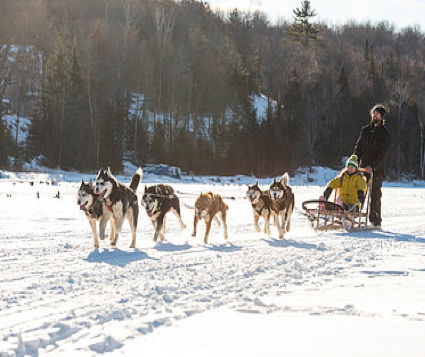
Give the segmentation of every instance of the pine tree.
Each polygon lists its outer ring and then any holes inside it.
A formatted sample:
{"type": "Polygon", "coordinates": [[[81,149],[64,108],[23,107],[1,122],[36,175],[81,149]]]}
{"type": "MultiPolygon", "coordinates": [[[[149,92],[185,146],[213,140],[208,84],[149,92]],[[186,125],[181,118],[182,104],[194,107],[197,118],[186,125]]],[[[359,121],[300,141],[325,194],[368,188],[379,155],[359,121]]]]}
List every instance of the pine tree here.
{"type": "Polygon", "coordinates": [[[32,130],[33,136],[33,144],[34,150],[46,157],[51,166],[61,167],[62,163],[64,149],[67,143],[67,138],[65,134],[65,126],[67,105],[70,99],[70,91],[69,74],[71,70],[72,41],[69,33],[66,28],[66,22],[57,35],[55,42],[55,47],[54,51],[47,59],[44,69],[44,79],[41,102],[32,124],[36,127],[32,130]]]}
{"type": "Polygon", "coordinates": [[[386,58],[384,64],[384,76],[388,79],[393,82],[400,76],[400,70],[399,65],[395,57],[393,52],[391,52],[386,58]]]}
{"type": "Polygon", "coordinates": [[[376,60],[374,55],[373,44],[371,44],[370,47],[370,52],[368,64],[367,80],[372,80],[378,75],[378,71],[376,63],[376,60]]]}
{"type": "Polygon", "coordinates": [[[63,146],[62,164],[64,168],[74,168],[81,169],[84,158],[90,147],[84,147],[83,132],[89,129],[88,124],[84,125],[83,118],[85,118],[83,111],[84,106],[83,97],[83,93],[84,83],[83,83],[81,67],[78,51],[78,44],[75,35],[72,42],[72,53],[70,57],[70,62],[67,69],[67,90],[68,94],[66,100],[64,120],[64,129],[63,136],[68,145],[63,146]]]}
{"type": "Polygon", "coordinates": [[[367,38],[365,41],[365,46],[364,57],[367,62],[369,62],[369,42],[367,38]]]}
{"type": "Polygon", "coordinates": [[[295,16],[293,25],[289,28],[289,33],[292,37],[294,41],[299,42],[307,47],[311,40],[318,41],[321,39],[318,35],[321,30],[319,26],[311,23],[310,20],[317,15],[316,11],[311,8],[310,1],[306,0],[301,2],[301,7],[293,10],[295,16]]]}

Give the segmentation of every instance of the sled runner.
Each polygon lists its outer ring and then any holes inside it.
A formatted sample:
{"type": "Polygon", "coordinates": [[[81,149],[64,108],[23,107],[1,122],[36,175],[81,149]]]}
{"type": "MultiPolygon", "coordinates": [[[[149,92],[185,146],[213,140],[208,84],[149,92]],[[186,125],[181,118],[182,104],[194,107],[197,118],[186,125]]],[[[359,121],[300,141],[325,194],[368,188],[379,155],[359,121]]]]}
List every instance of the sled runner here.
{"type": "MultiPolygon", "coordinates": [[[[319,200],[307,200],[302,203],[302,207],[313,228],[316,230],[326,231],[332,229],[343,229],[350,232],[354,231],[370,229],[374,229],[374,227],[368,224],[368,219],[370,203],[370,194],[372,183],[372,174],[367,183],[367,190],[365,200],[366,204],[361,205],[360,202],[350,206],[346,205],[340,205],[335,202],[319,200]]],[[[336,202],[337,192],[335,192],[335,200],[336,202]]]]}

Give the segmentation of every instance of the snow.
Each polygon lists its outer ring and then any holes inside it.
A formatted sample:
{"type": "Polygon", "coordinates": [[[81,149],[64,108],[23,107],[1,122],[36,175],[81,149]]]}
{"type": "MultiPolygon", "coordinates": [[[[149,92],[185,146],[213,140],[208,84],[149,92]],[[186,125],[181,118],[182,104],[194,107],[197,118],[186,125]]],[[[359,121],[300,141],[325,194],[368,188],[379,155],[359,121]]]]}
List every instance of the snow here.
{"type": "MultiPolygon", "coordinates": [[[[290,180],[297,200],[291,231],[280,241],[274,226],[270,236],[254,232],[251,206],[244,198],[247,185],[259,181],[264,189],[270,184],[271,178],[258,180],[253,177],[185,177],[181,180],[163,177],[145,176],[137,192],[140,199],[144,184],[163,182],[171,183],[181,198],[182,219],[189,227],[183,231],[173,214],[167,220],[166,242],[155,244],[152,240],[154,230],[141,206],[136,249],[129,249],[130,229],[126,222],[116,248],[112,250],[106,240],[100,242],[100,249],[94,249],[90,226],[75,202],[80,180],[94,178],[95,174],[70,173],[39,168],[39,172],[21,173],[0,172],[0,306],[0,356],[169,356],[292,356],[425,357],[425,284],[425,189],[422,182],[415,185],[385,183],[383,190],[383,230],[351,233],[337,232],[318,233],[311,229],[305,217],[300,214],[301,201],[319,196],[328,180],[337,172],[317,167],[311,175],[304,170],[290,180]],[[208,246],[202,244],[204,224],[199,224],[198,237],[191,237],[194,201],[197,194],[208,190],[220,193],[229,207],[228,218],[229,242],[224,241],[221,227],[213,223],[208,246]],[[53,198],[59,190],[61,199],[53,198]]],[[[117,177],[128,185],[133,167],[126,165],[126,175],[117,177]]]]}
{"type": "MultiPolygon", "coordinates": [[[[253,107],[256,111],[257,121],[261,122],[267,119],[267,115],[269,98],[266,96],[260,93],[261,94],[253,94],[252,97],[253,103],[253,107]]],[[[277,107],[277,102],[273,100],[271,100],[270,105],[272,114],[276,111],[277,107]]]]}
{"type": "MultiPolygon", "coordinates": [[[[28,131],[30,127],[31,121],[31,119],[26,117],[19,117],[19,122],[18,139],[17,137],[18,144],[23,144],[26,142],[28,135],[28,131]]],[[[16,124],[18,120],[18,118],[16,114],[13,114],[9,115],[4,115],[3,118],[2,118],[5,124],[9,129],[12,137],[16,140],[16,124]]]]}

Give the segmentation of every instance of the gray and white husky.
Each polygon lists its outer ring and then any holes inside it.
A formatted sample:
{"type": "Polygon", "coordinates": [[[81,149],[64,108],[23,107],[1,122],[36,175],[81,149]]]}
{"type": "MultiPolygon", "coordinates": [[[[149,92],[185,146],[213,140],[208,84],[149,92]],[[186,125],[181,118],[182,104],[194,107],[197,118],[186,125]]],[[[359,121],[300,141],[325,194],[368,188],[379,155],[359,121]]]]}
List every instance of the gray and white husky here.
{"type": "Polygon", "coordinates": [[[262,191],[259,186],[257,181],[253,186],[249,186],[246,194],[246,198],[251,202],[254,219],[254,226],[255,230],[260,234],[261,230],[258,224],[260,216],[264,218],[264,233],[270,234],[270,227],[271,205],[271,199],[268,191],[262,191]]]}
{"type": "MultiPolygon", "coordinates": [[[[107,207],[105,203],[99,200],[99,195],[94,192],[95,187],[91,179],[87,184],[82,180],[77,196],[77,203],[80,207],[80,210],[84,211],[85,214],[90,224],[93,234],[94,240],[94,244],[95,248],[99,248],[99,243],[97,230],[97,226],[96,222],[99,221],[99,235],[101,240],[106,238],[105,232],[108,221],[112,219],[112,214],[107,207]]],[[[112,220],[111,223],[111,236],[114,236],[112,220]]]]}
{"type": "Polygon", "coordinates": [[[289,173],[284,173],[286,174],[282,175],[279,181],[274,180],[270,187],[269,191],[271,199],[271,207],[272,213],[275,217],[275,221],[277,225],[279,234],[279,238],[283,238],[285,233],[289,231],[291,226],[291,218],[294,208],[294,195],[290,186],[289,185],[289,173]]]}
{"type": "Polygon", "coordinates": [[[180,213],[180,206],[179,199],[171,186],[161,184],[148,187],[145,185],[145,191],[141,203],[145,207],[147,214],[151,220],[155,230],[153,241],[157,242],[159,236],[162,242],[164,240],[166,215],[169,212],[173,212],[176,216],[180,224],[181,229],[185,229],[186,227],[182,220],[180,213]]]}
{"type": "Polygon", "coordinates": [[[126,217],[129,223],[132,235],[132,239],[130,248],[134,248],[136,243],[136,233],[139,213],[138,200],[136,193],[139,183],[143,176],[143,172],[140,167],[133,176],[130,187],[128,187],[121,183],[113,176],[109,167],[106,169],[102,168],[100,169],[96,178],[96,186],[95,193],[99,195],[99,200],[103,201],[104,200],[107,207],[112,214],[112,218],[114,229],[114,234],[110,238],[112,247],[116,245],[118,237],[121,232],[122,226],[126,217]]]}

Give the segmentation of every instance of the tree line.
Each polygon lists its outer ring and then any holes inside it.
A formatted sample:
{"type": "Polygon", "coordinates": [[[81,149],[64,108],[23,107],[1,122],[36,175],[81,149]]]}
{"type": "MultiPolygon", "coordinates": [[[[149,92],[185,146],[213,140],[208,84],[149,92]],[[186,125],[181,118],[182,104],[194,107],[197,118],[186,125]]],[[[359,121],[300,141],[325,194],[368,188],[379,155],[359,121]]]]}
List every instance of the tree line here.
{"type": "Polygon", "coordinates": [[[139,165],[156,162],[168,163],[196,173],[275,175],[301,167],[319,165],[340,168],[342,157],[350,155],[361,127],[370,121],[369,109],[378,102],[388,107],[387,123],[392,139],[387,165],[389,178],[425,177],[424,115],[425,111],[425,35],[417,26],[400,29],[386,22],[376,24],[351,22],[338,27],[315,22],[315,12],[310,1],[302,1],[294,11],[294,20],[272,23],[264,13],[234,10],[229,12],[214,11],[206,4],[192,0],[173,1],[168,0],[3,0],[0,15],[0,99],[8,98],[18,118],[12,127],[0,120],[0,165],[16,167],[36,156],[43,155],[48,166],[87,171],[106,165],[121,171],[123,158],[139,165]],[[270,98],[265,120],[258,120],[252,96],[260,92],[270,98]],[[21,116],[30,117],[26,143],[17,141],[21,116]],[[12,62],[10,58],[13,48],[15,52],[12,62]]]}

